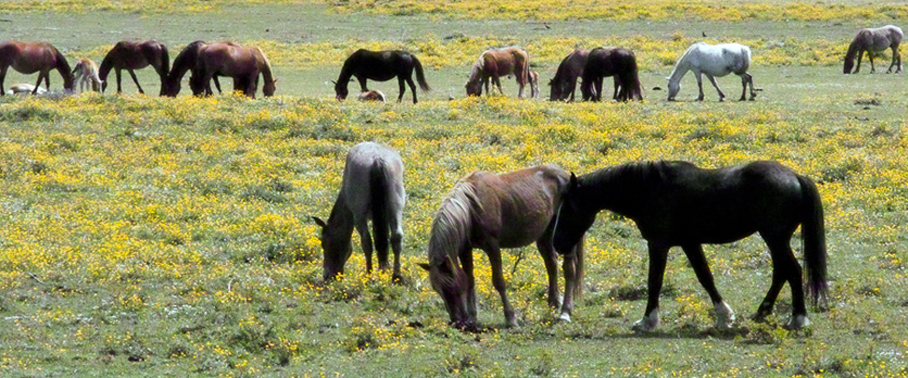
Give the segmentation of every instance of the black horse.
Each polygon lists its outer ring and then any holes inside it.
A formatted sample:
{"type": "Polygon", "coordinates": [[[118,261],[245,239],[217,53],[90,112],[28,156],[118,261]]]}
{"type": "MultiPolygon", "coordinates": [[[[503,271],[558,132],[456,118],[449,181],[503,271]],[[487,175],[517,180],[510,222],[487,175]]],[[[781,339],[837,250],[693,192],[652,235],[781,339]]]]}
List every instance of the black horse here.
{"type": "Polygon", "coordinates": [[[641,87],[638,75],[638,68],[635,56],[630,50],[623,48],[605,48],[599,47],[590,51],[583,71],[581,75],[582,80],[581,91],[584,101],[601,101],[602,93],[603,78],[609,76],[616,76],[616,88],[620,84],[620,89],[614,99],[621,101],[626,101],[634,99],[642,100],[641,87]]]}
{"type": "MultiPolygon", "coordinates": [[[[177,55],[172,64],[171,69],[162,85],[161,96],[175,97],[180,92],[181,88],[180,82],[186,73],[194,68],[197,60],[199,50],[206,45],[205,41],[198,40],[189,44],[177,55]]],[[[221,88],[216,74],[213,79],[218,92],[221,93],[221,88]]],[[[206,94],[212,94],[211,88],[206,88],[206,94]]],[[[235,82],[235,88],[237,87],[235,82]]]]}
{"type": "Polygon", "coordinates": [[[808,282],[807,289],[816,305],[819,298],[826,296],[826,250],[822,203],[815,183],[776,162],[763,161],[713,170],[699,168],[690,163],[657,161],[625,164],[602,169],[578,178],[572,175],[571,183],[556,220],[554,246],[559,253],[569,252],[594,222],[597,212],[605,209],[627,217],[635,222],[649,248],[648,300],[643,319],[634,325],[634,330],[649,331],[659,325],[658,302],[669,248],[681,245],[698,279],[710,296],[716,311],[717,327],[728,327],[735,316],[717,291],[701,243],[716,244],[733,242],[758,232],[769,248],[773,264],[772,284],[755,317],[761,319],[771,313],[778,294],[787,280],[791,288],[793,313],[789,328],[798,328],[809,325],[805,304],[801,268],[790,247],[790,241],[796,229],[801,225],[808,282]]]}
{"type": "Polygon", "coordinates": [[[400,102],[405,92],[405,81],[409,86],[413,95],[413,102],[417,103],[416,87],[411,76],[415,68],[418,83],[423,91],[431,90],[425,79],[421,63],[414,55],[404,51],[373,51],[361,49],[355,52],[345,61],[340,74],[335,84],[336,99],[343,100],[349,95],[347,87],[352,75],[356,77],[361,86],[362,92],[368,91],[366,84],[367,79],[379,81],[386,81],[396,77],[398,78],[400,90],[398,102],[400,102]]]}

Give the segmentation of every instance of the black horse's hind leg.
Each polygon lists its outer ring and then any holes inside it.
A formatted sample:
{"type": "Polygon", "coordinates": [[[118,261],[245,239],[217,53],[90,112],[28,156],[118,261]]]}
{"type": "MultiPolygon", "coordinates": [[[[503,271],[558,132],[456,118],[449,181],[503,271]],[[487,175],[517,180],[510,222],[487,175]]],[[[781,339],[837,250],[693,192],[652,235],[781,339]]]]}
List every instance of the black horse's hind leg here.
{"type": "Polygon", "coordinates": [[[773,282],[769,292],[758,310],[758,318],[762,313],[763,317],[770,312],[784,281],[788,281],[792,294],[792,318],[788,325],[791,328],[798,328],[809,325],[806,308],[802,278],[802,270],[790,246],[790,237],[775,237],[762,235],[770,250],[773,262],[773,282]]]}
{"type": "Polygon", "coordinates": [[[131,69],[129,69],[127,70],[137,87],[140,94],[144,94],[144,92],[138,81],[136,76],[133,70],[131,69]]]}
{"type": "Polygon", "coordinates": [[[700,283],[706,290],[714,306],[716,313],[716,328],[723,328],[729,327],[734,320],[734,316],[730,309],[724,301],[715,286],[714,280],[703,251],[701,244],[690,244],[682,247],[690,262],[700,283]]]}
{"type": "MultiPolygon", "coordinates": [[[[409,86],[413,96],[413,103],[416,104],[417,102],[417,93],[415,84],[412,78],[407,78],[406,81],[409,86]]],[[[401,87],[403,87],[403,84],[401,84],[401,87]]],[[[403,91],[404,90],[400,91],[403,92],[403,91]]]]}
{"type": "Polygon", "coordinates": [[[356,77],[361,87],[361,92],[366,92],[368,91],[367,86],[367,78],[358,76],[356,77]]]}
{"type": "Polygon", "coordinates": [[[547,231],[547,235],[540,239],[536,244],[539,252],[544,262],[548,279],[548,286],[547,295],[549,307],[557,308],[561,305],[559,297],[558,281],[557,260],[556,254],[552,245],[551,232],[547,231]]]}
{"type": "Polygon", "coordinates": [[[645,332],[654,330],[660,323],[658,307],[659,307],[659,296],[663,282],[663,278],[667,259],[667,255],[670,247],[661,245],[660,243],[649,242],[648,246],[650,263],[649,267],[647,288],[648,300],[643,319],[635,323],[633,327],[634,331],[641,331],[645,332]]]}
{"type": "MultiPolygon", "coordinates": [[[[398,101],[396,102],[400,103],[405,93],[405,80],[402,76],[398,76],[399,86],[399,92],[398,101]]],[[[414,92],[414,97],[415,95],[415,90],[414,92]]]]}

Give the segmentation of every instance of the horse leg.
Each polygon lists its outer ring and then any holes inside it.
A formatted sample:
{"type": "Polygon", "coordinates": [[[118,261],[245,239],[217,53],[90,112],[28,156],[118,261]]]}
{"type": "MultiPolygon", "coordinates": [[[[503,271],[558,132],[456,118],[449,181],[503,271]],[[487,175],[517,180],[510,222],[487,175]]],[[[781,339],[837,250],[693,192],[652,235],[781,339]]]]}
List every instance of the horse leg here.
{"type": "Polygon", "coordinates": [[[411,76],[411,78],[407,78],[407,83],[409,86],[413,96],[413,103],[416,104],[417,102],[417,95],[416,86],[412,78],[411,76]]]}
{"type": "Polygon", "coordinates": [[[855,69],[853,72],[853,74],[857,74],[859,72],[862,59],[864,52],[864,50],[859,50],[857,60],[857,64],[855,69]]]}
{"type": "Polygon", "coordinates": [[[372,273],[372,254],[373,250],[372,239],[368,227],[368,222],[365,216],[360,219],[356,220],[355,228],[356,228],[360,236],[361,242],[361,246],[363,250],[366,260],[367,273],[370,274],[372,273]]]}
{"type": "MultiPolygon", "coordinates": [[[[223,94],[222,93],[221,87],[219,81],[216,75],[213,75],[212,78],[214,82],[215,86],[219,93],[219,94],[223,94]]],[[[207,89],[208,92],[211,92],[210,84],[207,89]]]]}
{"type": "Polygon", "coordinates": [[[652,242],[648,242],[649,259],[650,259],[647,285],[648,295],[647,305],[645,310],[644,317],[633,325],[632,330],[640,332],[646,332],[654,330],[660,324],[659,311],[659,296],[663,282],[663,277],[667,259],[667,255],[670,247],[652,242]]]}
{"type": "MultiPolygon", "coordinates": [[[[493,76],[492,79],[499,92],[499,94],[503,96],[504,95],[503,92],[501,84],[500,77],[498,76],[493,76]]],[[[520,89],[521,93],[522,93],[522,88],[520,89]]]]}
{"type": "Polygon", "coordinates": [[[604,80],[605,79],[601,77],[595,80],[596,92],[594,95],[594,101],[598,102],[601,101],[602,95],[602,88],[604,80]]]}
{"type": "Polygon", "coordinates": [[[43,71],[40,71],[38,77],[37,82],[34,89],[32,91],[32,95],[36,95],[40,85],[41,85],[42,80],[44,80],[45,76],[49,76],[49,73],[47,73],[43,71]]]}
{"type": "Polygon", "coordinates": [[[561,304],[560,296],[558,286],[558,281],[557,260],[556,253],[552,245],[551,232],[547,232],[547,238],[545,236],[536,243],[537,249],[543,260],[547,274],[548,280],[548,284],[547,297],[549,306],[557,309],[561,304]]]}
{"type": "Polygon", "coordinates": [[[795,329],[807,326],[811,323],[807,316],[802,279],[802,270],[790,246],[790,237],[780,237],[761,234],[766,242],[771,254],[773,265],[773,283],[758,311],[758,316],[767,314],[772,311],[772,306],[784,282],[788,281],[792,294],[792,317],[786,328],[795,329]]]}
{"type": "MultiPolygon", "coordinates": [[[[724,101],[725,96],[724,92],[720,89],[714,76],[713,76],[709,74],[704,74],[714,87],[717,91],[719,95],[719,102],[724,101]]],[[[701,90],[702,92],[702,87],[701,90]]]]}
{"type": "Polygon", "coordinates": [[[117,84],[117,92],[119,95],[122,91],[121,90],[121,71],[120,69],[116,69],[115,71],[117,84]]]}
{"type": "Polygon", "coordinates": [[[395,215],[391,216],[389,219],[390,238],[391,248],[393,251],[394,256],[392,280],[396,282],[402,282],[403,278],[401,274],[401,268],[400,257],[402,249],[403,232],[401,227],[402,221],[402,211],[398,210],[395,215]]]}
{"type": "Polygon", "coordinates": [[[697,99],[697,101],[703,101],[705,97],[704,94],[702,86],[702,73],[698,71],[695,71],[695,78],[696,78],[699,90],[699,95],[697,99]]]}
{"type": "Polygon", "coordinates": [[[700,283],[706,290],[714,306],[716,321],[716,328],[729,328],[735,319],[733,312],[722,298],[715,286],[714,280],[704,254],[701,244],[690,244],[682,247],[700,283]]]}
{"type": "Polygon", "coordinates": [[[563,261],[562,268],[565,278],[565,286],[564,297],[559,318],[561,320],[569,322],[571,321],[571,316],[574,304],[573,297],[579,284],[577,274],[578,257],[575,246],[572,252],[563,256],[563,261]]]}
{"type": "Polygon", "coordinates": [[[612,100],[618,100],[619,87],[620,88],[622,88],[620,80],[618,75],[614,75],[616,76],[613,76],[613,82],[614,88],[612,100]]]}
{"type": "Polygon", "coordinates": [[[893,47],[891,48],[892,52],[892,60],[890,65],[886,73],[890,73],[892,70],[893,66],[897,66],[896,73],[899,73],[901,69],[900,58],[899,54],[898,49],[897,47],[893,47]]]}
{"type": "Polygon", "coordinates": [[[871,74],[875,73],[875,68],[873,60],[873,53],[872,51],[868,51],[867,54],[869,61],[871,65],[871,74]]]}
{"type": "Polygon", "coordinates": [[[459,254],[461,265],[467,278],[467,291],[466,306],[467,308],[468,324],[475,325],[477,317],[477,299],[475,285],[475,274],[473,260],[472,248],[466,247],[461,250],[459,254]]]}
{"type": "Polygon", "coordinates": [[[134,72],[135,71],[131,69],[127,69],[127,70],[130,75],[132,79],[136,85],[140,94],[144,94],[144,92],[140,85],[134,72]]]}
{"type": "MultiPolygon", "coordinates": [[[[396,102],[400,103],[405,93],[405,84],[404,79],[400,76],[398,76],[399,86],[399,92],[398,101],[396,102]]],[[[415,98],[415,91],[414,93],[414,100],[415,98]]]]}
{"type": "Polygon", "coordinates": [[[492,278],[493,286],[500,295],[502,301],[504,314],[506,322],[510,327],[518,327],[515,316],[515,313],[508,299],[506,291],[506,283],[503,274],[501,256],[501,252],[497,242],[486,250],[491,268],[492,272],[492,278]]]}
{"type": "MultiPolygon", "coordinates": [[[[750,87],[750,96],[749,100],[753,102],[756,96],[756,95],[754,87],[752,75],[748,74],[750,73],[745,73],[747,81],[750,87]]],[[[743,92],[742,95],[742,99],[741,99],[743,102],[743,92]]]]}
{"type": "Polygon", "coordinates": [[[0,68],[0,96],[2,96],[6,95],[5,89],[3,85],[5,80],[5,77],[7,72],[8,66],[4,65],[0,68]]]}

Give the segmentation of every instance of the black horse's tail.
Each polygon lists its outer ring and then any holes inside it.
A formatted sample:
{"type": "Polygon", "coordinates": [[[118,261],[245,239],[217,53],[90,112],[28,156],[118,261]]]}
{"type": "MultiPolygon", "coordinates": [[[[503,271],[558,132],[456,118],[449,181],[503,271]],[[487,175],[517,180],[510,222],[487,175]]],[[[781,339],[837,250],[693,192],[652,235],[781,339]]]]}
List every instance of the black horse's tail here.
{"type": "Polygon", "coordinates": [[[415,67],[417,81],[422,91],[426,92],[431,90],[431,89],[426,81],[423,70],[423,68],[419,60],[415,56],[411,56],[414,63],[414,69],[415,67]]]}
{"type": "Polygon", "coordinates": [[[826,248],[824,218],[822,204],[817,187],[810,179],[802,176],[797,176],[805,202],[802,215],[802,236],[807,275],[807,288],[808,294],[813,300],[815,307],[821,297],[825,299],[828,287],[827,278],[827,252],[826,248]]]}
{"type": "Polygon", "coordinates": [[[619,75],[622,87],[621,92],[619,92],[619,100],[626,101],[636,99],[642,101],[642,91],[638,73],[638,67],[635,56],[631,52],[625,68],[625,71],[619,75]]]}
{"type": "Polygon", "coordinates": [[[373,239],[375,249],[378,253],[378,259],[380,266],[385,267],[388,262],[389,233],[388,210],[389,192],[388,188],[390,184],[387,174],[387,168],[383,160],[376,160],[373,164],[370,170],[369,184],[370,190],[370,207],[372,215],[373,239]]]}

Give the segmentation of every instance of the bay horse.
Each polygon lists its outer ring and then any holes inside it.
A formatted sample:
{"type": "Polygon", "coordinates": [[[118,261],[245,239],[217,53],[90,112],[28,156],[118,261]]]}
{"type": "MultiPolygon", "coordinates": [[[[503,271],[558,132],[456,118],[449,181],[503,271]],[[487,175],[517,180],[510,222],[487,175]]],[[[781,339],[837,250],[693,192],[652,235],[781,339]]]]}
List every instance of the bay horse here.
{"type": "Polygon", "coordinates": [[[793,315],[787,327],[795,329],[809,325],[805,304],[801,268],[791,249],[790,240],[800,224],[807,275],[807,289],[816,307],[819,298],[826,299],[827,283],[825,235],[822,204],[816,185],[809,179],[776,162],[762,161],[717,169],[701,169],[688,162],[670,161],[657,161],[624,164],[601,169],[578,178],[572,174],[568,191],[558,215],[554,239],[555,250],[567,252],[592,225],[599,210],[608,210],[631,219],[647,242],[649,251],[648,299],[643,318],[634,325],[636,331],[650,331],[659,325],[659,298],[668,252],[671,247],[681,246],[698,278],[712,300],[716,315],[716,327],[730,327],[735,315],[717,291],[701,244],[720,244],[733,242],[758,232],[768,246],[773,266],[771,287],[757,311],[756,319],[761,319],[771,313],[776,299],[786,280],[791,287],[793,315]]]}
{"type": "Polygon", "coordinates": [[[215,75],[233,77],[235,89],[240,89],[244,95],[255,98],[260,73],[264,81],[263,88],[263,96],[268,97],[273,96],[276,89],[275,84],[277,80],[273,75],[272,69],[267,58],[259,48],[254,46],[246,47],[230,42],[216,42],[206,44],[199,49],[197,61],[190,78],[190,86],[194,95],[210,94],[210,82],[215,75]]]}
{"type": "Polygon", "coordinates": [[[871,73],[875,72],[873,61],[873,54],[888,49],[892,49],[892,61],[886,73],[891,73],[894,65],[898,74],[901,70],[901,62],[899,50],[899,45],[903,37],[903,33],[901,29],[893,25],[887,25],[879,28],[869,28],[861,29],[850,44],[846,53],[844,60],[844,74],[849,74],[854,66],[853,73],[858,73],[864,52],[867,51],[871,66],[871,73]],[[858,65],[854,67],[855,57],[858,65]]]}
{"type": "Polygon", "coordinates": [[[751,50],[746,46],[734,43],[712,45],[702,42],[697,42],[689,47],[675,65],[671,74],[668,78],[668,101],[673,101],[680,90],[680,81],[689,70],[694,72],[699,88],[699,95],[696,101],[702,101],[704,96],[701,76],[704,74],[716,89],[719,95],[719,101],[724,101],[725,95],[718,86],[715,77],[722,77],[732,73],[741,77],[743,89],[740,101],[745,101],[748,83],[750,87],[750,96],[749,100],[753,101],[756,96],[752,76],[747,72],[751,59],[751,50]]]}
{"type": "Polygon", "coordinates": [[[388,269],[388,249],[389,241],[394,254],[393,281],[402,280],[400,258],[403,237],[402,226],[402,214],[406,199],[403,181],[403,165],[399,153],[388,146],[372,142],[363,142],[351,148],[347,156],[340,191],[326,222],[317,217],[312,218],[321,228],[321,241],[324,254],[323,267],[323,279],[328,281],[343,273],[344,267],[352,252],[351,236],[354,228],[359,232],[362,248],[365,255],[367,272],[371,274],[372,268],[373,236],[378,256],[379,269],[384,270],[388,269]],[[372,220],[372,237],[367,225],[372,220]]]}
{"type": "Polygon", "coordinates": [[[102,61],[99,70],[99,77],[102,82],[101,91],[106,91],[107,85],[107,77],[111,70],[115,70],[117,85],[117,94],[122,93],[121,84],[121,71],[125,69],[129,74],[138,88],[139,93],[145,94],[137,79],[134,70],[152,66],[160,78],[163,92],[163,85],[170,68],[170,62],[167,48],[162,44],[156,41],[133,42],[127,41],[121,41],[116,44],[106,55],[102,61]]]}
{"type": "MultiPolygon", "coordinates": [[[[187,45],[176,57],[171,65],[171,69],[162,85],[162,96],[174,97],[179,94],[181,87],[181,82],[186,73],[195,67],[198,56],[199,50],[206,45],[206,42],[198,40],[187,45]]],[[[219,81],[216,74],[212,78],[219,93],[222,93],[219,81]]],[[[205,90],[205,94],[213,94],[210,87],[205,90]]]]}
{"type": "Polygon", "coordinates": [[[359,49],[352,54],[345,60],[338,78],[334,83],[337,101],[343,101],[348,95],[348,83],[354,76],[359,82],[362,92],[368,92],[367,80],[384,81],[397,77],[399,85],[399,91],[398,102],[401,102],[406,90],[405,83],[409,86],[413,97],[413,104],[417,103],[416,87],[412,78],[414,70],[420,89],[424,92],[429,91],[430,87],[426,81],[421,63],[414,55],[408,52],[396,50],[392,51],[374,51],[359,49]]]}
{"type": "Polygon", "coordinates": [[[576,49],[563,58],[553,78],[549,81],[550,91],[549,101],[564,101],[566,100],[574,101],[576,84],[586,64],[587,58],[589,54],[589,50],[585,49],[576,49]]]}
{"type": "Polygon", "coordinates": [[[432,222],[428,251],[428,264],[419,265],[429,272],[430,283],[445,303],[452,325],[465,329],[476,329],[477,302],[473,264],[473,248],[479,248],[485,251],[491,265],[493,285],[502,299],[505,321],[510,326],[517,327],[514,310],[508,300],[502,268],[501,248],[520,248],[535,242],[544,262],[548,276],[548,304],[555,308],[561,307],[560,319],[570,321],[574,295],[580,295],[583,272],[583,253],[581,239],[564,254],[565,297],[560,304],[557,277],[557,257],[552,244],[555,211],[561,204],[563,195],[569,183],[569,174],[556,165],[541,165],[500,175],[482,171],[474,172],[459,180],[450,193],[443,201],[432,222]]]}
{"type": "Polygon", "coordinates": [[[606,48],[598,47],[589,52],[584,68],[581,74],[581,92],[584,100],[601,101],[603,78],[609,76],[615,76],[615,97],[616,101],[642,100],[641,86],[639,80],[636,58],[633,52],[624,48],[606,48]]]}
{"type": "Polygon", "coordinates": [[[467,96],[481,96],[483,85],[487,96],[489,93],[489,82],[492,81],[498,89],[499,93],[503,95],[500,79],[501,76],[514,75],[519,87],[518,97],[524,98],[524,87],[528,83],[529,59],[528,53],[520,47],[513,46],[504,48],[492,48],[483,52],[472,67],[470,75],[465,85],[467,96]]]}
{"type": "Polygon", "coordinates": [[[31,94],[37,94],[38,88],[44,80],[47,91],[49,88],[49,72],[53,69],[57,69],[64,81],[64,90],[70,94],[74,88],[74,80],[68,63],[63,55],[51,44],[44,42],[34,42],[36,43],[14,41],[0,42],[0,96],[7,94],[3,86],[8,68],[12,67],[16,71],[25,74],[39,73],[37,82],[31,94]]]}
{"type": "Polygon", "coordinates": [[[100,92],[102,82],[99,76],[99,70],[97,65],[91,59],[83,58],[78,61],[74,67],[72,73],[75,78],[79,83],[80,92],[84,92],[88,89],[96,92],[100,92]]]}

